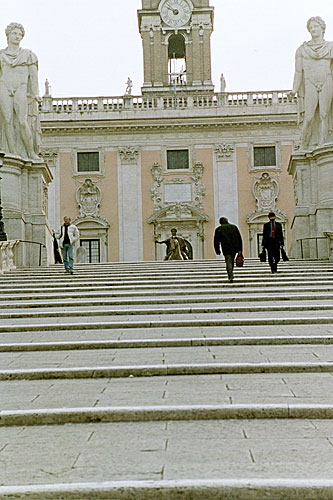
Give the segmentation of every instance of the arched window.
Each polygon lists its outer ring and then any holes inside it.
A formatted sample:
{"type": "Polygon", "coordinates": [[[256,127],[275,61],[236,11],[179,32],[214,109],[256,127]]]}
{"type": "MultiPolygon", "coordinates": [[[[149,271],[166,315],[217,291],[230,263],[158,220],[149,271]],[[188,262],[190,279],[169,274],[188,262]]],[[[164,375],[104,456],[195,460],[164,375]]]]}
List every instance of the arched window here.
{"type": "Polygon", "coordinates": [[[185,38],[180,34],[175,35],[171,35],[168,42],[168,63],[169,83],[175,85],[182,85],[186,84],[186,53],[185,38]]]}

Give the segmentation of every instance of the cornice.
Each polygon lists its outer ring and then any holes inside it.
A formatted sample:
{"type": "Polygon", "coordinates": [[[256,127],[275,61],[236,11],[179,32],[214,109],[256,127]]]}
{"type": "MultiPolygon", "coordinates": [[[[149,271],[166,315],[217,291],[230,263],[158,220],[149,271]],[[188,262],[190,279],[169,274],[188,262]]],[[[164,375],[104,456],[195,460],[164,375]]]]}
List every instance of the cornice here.
{"type": "Polygon", "coordinates": [[[51,122],[41,122],[43,134],[48,134],[48,135],[65,133],[84,134],[95,132],[103,134],[118,132],[158,132],[162,130],[174,131],[195,130],[212,130],[230,128],[240,128],[287,127],[297,127],[297,116],[294,114],[283,115],[265,116],[260,115],[223,117],[209,117],[194,120],[190,118],[143,120],[127,120],[89,121],[75,122],[71,121],[51,122]]]}

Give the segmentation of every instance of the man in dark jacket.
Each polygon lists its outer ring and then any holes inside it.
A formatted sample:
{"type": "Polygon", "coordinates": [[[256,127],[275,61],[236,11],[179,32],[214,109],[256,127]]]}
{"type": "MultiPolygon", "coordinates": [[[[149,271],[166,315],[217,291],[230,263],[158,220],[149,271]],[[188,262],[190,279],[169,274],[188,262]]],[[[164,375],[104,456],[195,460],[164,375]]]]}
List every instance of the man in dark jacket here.
{"type": "Polygon", "coordinates": [[[271,273],[277,273],[277,266],[280,259],[280,251],[284,244],[284,240],[283,236],[282,225],[275,220],[275,213],[271,212],[268,214],[269,222],[265,223],[263,229],[262,249],[266,248],[268,253],[268,261],[271,268],[271,273]]]}
{"type": "Polygon", "coordinates": [[[228,280],[232,283],[234,278],[233,271],[234,265],[234,261],[236,253],[241,254],[242,252],[242,240],[241,235],[238,228],[234,225],[229,223],[227,218],[221,217],[219,220],[220,226],[216,228],[214,238],[214,248],[217,255],[220,255],[222,247],[222,252],[225,258],[227,272],[228,276],[228,280]]]}

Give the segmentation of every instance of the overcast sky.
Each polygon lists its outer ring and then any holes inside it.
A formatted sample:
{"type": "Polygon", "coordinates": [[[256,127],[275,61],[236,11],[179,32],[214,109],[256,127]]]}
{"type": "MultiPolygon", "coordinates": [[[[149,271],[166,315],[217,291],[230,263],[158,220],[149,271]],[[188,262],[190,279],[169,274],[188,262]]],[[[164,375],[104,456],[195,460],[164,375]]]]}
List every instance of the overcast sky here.
{"type": "MultiPolygon", "coordinates": [[[[38,56],[39,68],[40,94],[44,94],[44,81],[48,77],[54,97],[95,96],[114,96],[124,94],[127,78],[131,77],[134,85],[133,94],[138,95],[143,81],[142,46],[138,30],[137,9],[141,8],[141,0],[0,0],[1,23],[0,28],[0,48],[6,47],[5,26],[14,21],[23,24],[27,33],[22,42],[22,47],[32,49],[38,56]]],[[[327,24],[325,39],[333,41],[333,15],[332,0],[211,0],[210,4],[215,7],[214,31],[212,37],[212,71],[215,90],[219,91],[219,78],[223,71],[227,85],[226,91],[286,90],[291,88],[294,69],[294,54],[297,47],[305,40],[309,39],[305,21],[312,16],[321,16],[327,24]]]]}

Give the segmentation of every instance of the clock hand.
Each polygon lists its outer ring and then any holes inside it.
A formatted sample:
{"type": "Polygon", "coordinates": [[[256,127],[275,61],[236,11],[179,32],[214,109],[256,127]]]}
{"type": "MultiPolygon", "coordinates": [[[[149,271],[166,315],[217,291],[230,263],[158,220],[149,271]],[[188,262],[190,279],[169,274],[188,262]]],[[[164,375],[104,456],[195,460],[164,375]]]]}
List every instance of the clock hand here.
{"type": "Polygon", "coordinates": [[[179,12],[178,9],[173,9],[170,5],[166,4],[165,6],[168,10],[172,11],[174,15],[178,15],[179,12]]]}

